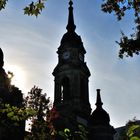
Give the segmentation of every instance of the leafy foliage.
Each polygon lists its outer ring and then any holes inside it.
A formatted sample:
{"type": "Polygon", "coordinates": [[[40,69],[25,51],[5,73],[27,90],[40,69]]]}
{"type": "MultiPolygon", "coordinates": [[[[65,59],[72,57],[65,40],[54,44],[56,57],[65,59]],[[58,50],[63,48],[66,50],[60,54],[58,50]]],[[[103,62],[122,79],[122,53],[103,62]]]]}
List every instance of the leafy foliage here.
{"type": "Polygon", "coordinates": [[[119,140],[140,140],[140,121],[139,121],[134,118],[133,120],[128,121],[128,123],[126,125],[124,130],[122,131],[121,136],[119,140]]]}
{"type": "Polygon", "coordinates": [[[124,17],[127,10],[132,10],[132,8],[134,12],[134,16],[137,17],[139,16],[140,10],[140,0],[103,0],[104,2],[101,6],[102,10],[107,13],[110,13],[114,12],[117,17],[118,20],[120,20],[124,17]]]}
{"type": "MultiPolygon", "coordinates": [[[[122,32],[122,36],[119,43],[117,40],[116,43],[118,43],[120,47],[119,56],[121,58],[125,57],[123,56],[129,57],[133,57],[134,54],[139,55],[140,51],[140,44],[139,46],[140,42],[140,31],[138,31],[137,35],[138,36],[130,39],[122,32]]],[[[138,27],[140,28],[140,24],[138,27]]]]}
{"type": "MultiPolygon", "coordinates": [[[[25,140],[51,140],[55,139],[56,133],[57,133],[53,125],[53,120],[59,117],[59,115],[54,107],[52,109],[52,106],[49,98],[46,98],[46,94],[42,94],[42,90],[39,88],[35,86],[34,86],[28,94],[29,95],[25,98],[24,105],[23,107],[19,106],[14,106],[10,104],[6,103],[3,103],[1,99],[0,102],[0,129],[1,127],[3,131],[0,131],[0,137],[2,132],[4,135],[8,130],[8,134],[14,135],[15,134],[15,130],[18,131],[18,127],[22,122],[24,123],[27,119],[31,120],[29,131],[30,132],[26,135],[25,140]]],[[[4,138],[3,136],[2,139],[4,138]]]]}
{"type": "MultiPolygon", "coordinates": [[[[0,129],[1,127],[0,135],[0,139],[8,139],[6,138],[11,137],[11,139],[18,137],[19,137],[21,132],[21,128],[23,130],[22,133],[24,133],[24,129],[25,121],[26,120],[30,117],[35,113],[34,111],[30,109],[26,109],[23,107],[24,108],[13,106],[12,106],[9,104],[1,104],[0,107],[0,129]],[[16,131],[16,135],[15,137],[15,133],[16,131]],[[6,134],[8,135],[5,135],[6,134]]],[[[23,134],[21,134],[21,135],[25,135],[23,134]]]]}
{"type": "Polygon", "coordinates": [[[41,13],[42,9],[46,8],[45,7],[44,2],[45,4],[45,0],[38,0],[37,2],[33,2],[33,1],[27,6],[24,8],[24,14],[29,15],[35,15],[36,17],[41,13]]]}
{"type": "Polygon", "coordinates": [[[78,126],[78,130],[73,132],[68,128],[65,128],[64,131],[59,131],[59,135],[60,135],[66,140],[78,140],[76,139],[81,140],[88,140],[87,134],[88,136],[88,131],[86,130],[84,126],[79,124],[78,126]]]}
{"type": "Polygon", "coordinates": [[[8,0],[0,0],[0,10],[5,9],[6,4],[8,0]]]}
{"type": "Polygon", "coordinates": [[[3,115],[7,117],[5,118],[9,118],[7,119],[15,122],[24,121],[30,117],[34,114],[35,114],[35,111],[30,109],[31,108],[23,108],[25,107],[20,108],[15,106],[11,106],[10,104],[1,104],[0,115],[1,113],[0,118],[0,120],[3,121],[5,120],[2,119],[3,115]]]}
{"type": "Polygon", "coordinates": [[[136,31],[133,35],[132,34],[130,40],[123,32],[122,34],[122,38],[121,36],[120,42],[116,41],[119,45],[120,46],[119,57],[122,58],[125,56],[128,57],[133,57],[134,53],[135,54],[139,55],[140,51],[140,44],[139,46],[140,40],[140,0],[103,0],[103,4],[101,6],[102,11],[104,11],[106,13],[115,13],[116,16],[118,20],[121,20],[125,15],[128,10],[131,15],[133,11],[134,15],[134,21],[136,24],[136,31]]]}
{"type": "MultiPolygon", "coordinates": [[[[35,2],[33,1],[29,4],[22,10],[24,10],[24,14],[27,15],[35,15],[37,17],[40,13],[41,15],[41,11],[45,8],[45,1],[47,0],[38,0],[35,2]]],[[[5,9],[6,5],[8,1],[9,0],[0,0],[0,10],[5,9]]]]}
{"type": "Polygon", "coordinates": [[[131,140],[136,139],[136,140],[140,140],[140,122],[134,119],[134,120],[128,122],[127,125],[127,134],[126,132],[127,137],[131,140]]]}
{"type": "Polygon", "coordinates": [[[26,98],[26,103],[25,101],[26,106],[35,111],[36,111],[36,115],[35,113],[31,118],[31,125],[30,123],[31,128],[29,129],[30,133],[27,135],[26,140],[51,140],[55,139],[56,131],[53,125],[53,120],[58,117],[58,113],[57,113],[55,108],[52,108],[52,106],[49,98],[46,98],[46,94],[42,94],[42,89],[38,88],[39,87],[34,86],[28,94],[28,96],[26,98]]]}
{"type": "MultiPolygon", "coordinates": [[[[9,92],[5,92],[4,91],[5,95],[0,97],[1,100],[0,105],[0,135],[0,139],[8,139],[8,137],[11,137],[11,139],[15,138],[15,131],[16,133],[16,138],[20,136],[21,130],[24,133],[25,120],[32,115],[33,112],[29,109],[25,109],[22,103],[22,99],[19,99],[21,96],[22,98],[21,93],[16,87],[12,86],[11,87],[11,91],[9,92]],[[5,96],[7,97],[4,97],[5,96]],[[17,98],[14,98],[15,97],[17,98]],[[16,100],[13,100],[14,99],[16,100]],[[6,134],[8,135],[5,135],[6,134]]],[[[3,91],[4,90],[1,90],[1,94],[3,91]]],[[[23,133],[22,135],[24,135],[23,133]]]]}

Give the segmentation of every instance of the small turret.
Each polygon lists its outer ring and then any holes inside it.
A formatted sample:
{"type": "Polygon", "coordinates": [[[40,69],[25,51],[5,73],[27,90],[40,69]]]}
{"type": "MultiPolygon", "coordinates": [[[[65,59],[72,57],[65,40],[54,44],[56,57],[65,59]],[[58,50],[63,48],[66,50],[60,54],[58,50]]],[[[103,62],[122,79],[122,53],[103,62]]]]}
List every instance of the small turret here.
{"type": "Polygon", "coordinates": [[[91,120],[90,125],[91,125],[90,134],[90,138],[88,139],[93,140],[93,139],[96,140],[113,140],[114,134],[115,134],[115,130],[110,124],[110,119],[109,114],[102,108],[103,102],[102,104],[100,93],[100,89],[97,89],[97,98],[96,102],[95,106],[96,104],[96,108],[93,112],[91,116],[91,120]]]}
{"type": "Polygon", "coordinates": [[[102,104],[100,93],[100,89],[97,89],[97,98],[96,102],[95,106],[96,104],[96,109],[94,110],[92,114],[92,118],[90,119],[92,119],[92,123],[95,125],[109,125],[110,119],[109,114],[102,108],[103,102],[102,104]]]}

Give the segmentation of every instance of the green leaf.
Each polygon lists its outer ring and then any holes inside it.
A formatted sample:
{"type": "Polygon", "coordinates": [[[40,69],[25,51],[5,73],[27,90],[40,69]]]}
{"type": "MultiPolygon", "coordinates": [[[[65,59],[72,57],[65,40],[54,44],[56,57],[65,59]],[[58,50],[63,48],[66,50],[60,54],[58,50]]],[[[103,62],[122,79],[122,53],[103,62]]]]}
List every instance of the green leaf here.
{"type": "Polygon", "coordinates": [[[140,125],[133,125],[128,129],[127,136],[132,137],[134,133],[134,130],[140,127],[140,125]]]}
{"type": "Polygon", "coordinates": [[[11,118],[12,116],[13,118],[14,112],[9,112],[7,115],[7,117],[11,118]]]}
{"type": "Polygon", "coordinates": [[[6,4],[8,0],[0,0],[0,10],[5,9],[6,4]]]}
{"type": "Polygon", "coordinates": [[[30,14],[30,10],[29,7],[26,7],[22,10],[24,10],[24,14],[30,15],[28,14],[30,14]]]}
{"type": "Polygon", "coordinates": [[[135,137],[131,137],[130,140],[140,140],[140,137],[139,139],[136,135],[135,137]]]}
{"type": "Polygon", "coordinates": [[[43,8],[45,8],[44,3],[39,3],[35,6],[42,11],[43,8]]]}
{"type": "Polygon", "coordinates": [[[14,116],[10,119],[14,121],[19,121],[20,120],[18,116],[14,116]]]}
{"type": "Polygon", "coordinates": [[[70,130],[67,128],[65,128],[64,131],[66,134],[67,132],[70,133],[70,130]]]}

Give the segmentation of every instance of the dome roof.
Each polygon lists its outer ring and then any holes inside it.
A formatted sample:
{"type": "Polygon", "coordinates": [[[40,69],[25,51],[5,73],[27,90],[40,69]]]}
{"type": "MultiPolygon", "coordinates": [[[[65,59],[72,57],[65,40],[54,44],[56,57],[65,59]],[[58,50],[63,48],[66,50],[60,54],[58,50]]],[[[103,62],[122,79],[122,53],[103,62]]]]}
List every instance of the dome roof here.
{"type": "Polygon", "coordinates": [[[72,32],[68,32],[64,34],[61,40],[61,44],[59,48],[58,47],[58,51],[60,51],[64,49],[65,48],[77,48],[81,50],[85,55],[86,51],[83,45],[83,43],[80,36],[78,35],[76,34],[78,33],[72,32]]]}
{"type": "Polygon", "coordinates": [[[105,125],[109,125],[110,119],[109,114],[103,109],[96,108],[93,112],[91,116],[91,120],[93,124],[98,125],[98,124],[105,125]]]}
{"type": "Polygon", "coordinates": [[[72,42],[70,43],[82,44],[82,41],[80,36],[78,35],[76,34],[78,33],[72,32],[68,32],[64,34],[61,40],[61,44],[65,43],[69,43],[72,42]]]}
{"type": "Polygon", "coordinates": [[[109,115],[102,107],[103,104],[101,100],[100,94],[100,90],[98,88],[97,90],[97,99],[96,106],[97,106],[95,110],[93,112],[91,116],[91,121],[93,125],[109,125],[110,119],[109,115]]]}

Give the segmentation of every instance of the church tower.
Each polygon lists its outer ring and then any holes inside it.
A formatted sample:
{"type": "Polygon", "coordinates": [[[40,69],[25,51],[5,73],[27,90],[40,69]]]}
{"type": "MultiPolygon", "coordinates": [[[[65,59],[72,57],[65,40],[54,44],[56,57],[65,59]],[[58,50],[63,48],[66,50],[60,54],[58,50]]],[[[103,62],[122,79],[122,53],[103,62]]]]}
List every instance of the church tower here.
{"type": "MultiPolygon", "coordinates": [[[[113,140],[114,130],[114,129],[109,123],[110,120],[109,115],[102,107],[102,103],[100,95],[100,90],[97,90],[97,100],[96,104],[97,108],[91,113],[91,109],[89,101],[89,90],[88,83],[90,75],[90,72],[85,61],[85,57],[86,51],[83,45],[83,43],[80,36],[75,32],[76,27],[74,23],[72,1],[70,0],[69,5],[69,10],[68,23],[66,27],[67,31],[63,36],[61,40],[60,47],[59,45],[57,53],[58,55],[58,63],[53,72],[53,73],[55,85],[54,90],[55,88],[54,95],[54,107],[56,107],[56,110],[60,113],[60,117],[55,122],[55,128],[58,130],[64,130],[64,128],[68,128],[73,131],[77,130],[77,125],[79,124],[83,124],[88,130],[88,139],[91,140],[113,140]]],[[[58,135],[58,140],[62,139],[61,138],[60,139],[58,135]]]]}
{"type": "Polygon", "coordinates": [[[87,119],[89,115],[90,117],[91,109],[89,101],[89,93],[88,88],[89,90],[88,84],[90,73],[85,61],[85,57],[86,51],[83,45],[83,43],[80,36],[75,32],[76,27],[74,23],[73,10],[73,2],[70,0],[69,5],[69,10],[68,23],[66,27],[67,31],[63,36],[59,47],[57,52],[58,56],[58,63],[53,72],[53,74],[55,78],[55,85],[54,102],[54,106],[61,112],[66,112],[61,114],[66,114],[71,112],[78,119],[76,120],[81,120],[86,123],[86,119],[87,119]]]}

